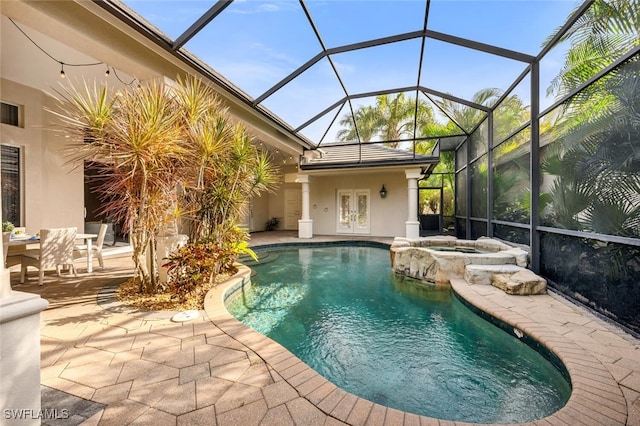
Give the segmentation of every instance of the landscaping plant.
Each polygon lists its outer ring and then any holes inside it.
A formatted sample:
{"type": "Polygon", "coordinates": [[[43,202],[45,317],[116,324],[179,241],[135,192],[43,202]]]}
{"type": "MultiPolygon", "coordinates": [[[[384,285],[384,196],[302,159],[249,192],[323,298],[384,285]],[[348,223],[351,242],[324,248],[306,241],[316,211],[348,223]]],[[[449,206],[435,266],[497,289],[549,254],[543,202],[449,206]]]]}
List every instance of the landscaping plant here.
{"type": "MultiPolygon", "coordinates": [[[[275,172],[266,155],[260,152],[244,127],[239,124],[233,124],[211,88],[196,78],[187,78],[171,85],[156,82],[150,82],[113,93],[106,86],[69,84],[59,91],[60,108],[52,112],[62,119],[64,131],[76,135],[80,142],[70,147],[73,165],[80,166],[85,161],[98,162],[102,167],[98,189],[103,205],[103,214],[124,225],[132,243],[135,274],[142,292],[153,293],[159,291],[158,266],[154,261],[157,235],[162,234],[169,225],[186,221],[192,243],[205,245],[194,250],[194,244],[187,246],[198,253],[214,253],[213,270],[216,274],[232,261],[221,259],[242,251],[237,249],[249,235],[235,231],[252,197],[266,190],[275,182],[275,172]]],[[[196,275],[193,270],[174,267],[174,280],[183,281],[196,275]]]]}

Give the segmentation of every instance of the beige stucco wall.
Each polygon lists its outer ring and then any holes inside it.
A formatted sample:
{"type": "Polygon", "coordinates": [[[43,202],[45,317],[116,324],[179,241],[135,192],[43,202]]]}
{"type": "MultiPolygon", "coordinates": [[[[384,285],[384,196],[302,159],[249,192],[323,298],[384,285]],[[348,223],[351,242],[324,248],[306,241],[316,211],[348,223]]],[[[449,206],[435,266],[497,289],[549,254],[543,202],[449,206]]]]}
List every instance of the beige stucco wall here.
{"type": "Polygon", "coordinates": [[[405,223],[408,217],[407,186],[407,180],[403,170],[388,172],[347,172],[338,175],[320,176],[312,176],[310,187],[310,216],[313,221],[313,234],[318,235],[337,235],[337,189],[370,189],[371,226],[369,235],[376,236],[405,236],[405,223]],[[380,198],[379,191],[384,183],[388,193],[385,199],[380,198]]]}
{"type": "Polygon", "coordinates": [[[23,114],[23,128],[2,124],[0,128],[0,143],[9,145],[20,146],[22,150],[23,192],[22,225],[27,227],[27,233],[37,233],[41,228],[77,226],[80,233],[84,228],[84,214],[83,173],[82,167],[76,170],[72,170],[61,150],[68,144],[68,139],[52,131],[53,116],[43,108],[54,106],[52,98],[38,90],[3,79],[0,82],[0,97],[2,101],[21,106],[23,114]]]}
{"type": "MultiPolygon", "coordinates": [[[[282,165],[276,164],[279,168],[278,184],[275,193],[268,194],[268,211],[264,218],[264,222],[273,217],[278,217],[280,220],[279,230],[283,230],[285,222],[285,189],[296,189],[300,190],[301,184],[285,183],[285,174],[296,173],[298,168],[294,165],[282,165]]],[[[260,224],[256,223],[256,225],[261,230],[265,230],[264,223],[260,224]]]]}
{"type": "Polygon", "coordinates": [[[251,232],[256,231],[263,231],[265,228],[265,224],[269,218],[268,214],[269,198],[269,193],[263,193],[259,196],[257,196],[252,199],[250,210],[249,228],[251,232]]]}

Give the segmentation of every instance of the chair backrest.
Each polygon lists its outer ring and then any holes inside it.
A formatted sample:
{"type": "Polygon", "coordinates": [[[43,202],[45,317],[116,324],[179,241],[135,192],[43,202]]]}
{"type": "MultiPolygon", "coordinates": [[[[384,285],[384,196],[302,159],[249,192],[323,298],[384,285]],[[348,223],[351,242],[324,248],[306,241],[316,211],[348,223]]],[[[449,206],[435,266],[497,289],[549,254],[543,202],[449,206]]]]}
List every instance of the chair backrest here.
{"type": "Polygon", "coordinates": [[[3,248],[4,262],[6,265],[8,251],[11,233],[9,232],[3,232],[3,248]]]}
{"type": "Polygon", "coordinates": [[[42,268],[74,263],[73,250],[77,232],[77,227],[71,228],[62,228],[42,229],[40,232],[40,264],[42,268]]]}
{"type": "Polygon", "coordinates": [[[98,235],[95,246],[98,251],[102,248],[105,238],[108,227],[108,224],[104,223],[102,225],[101,223],[99,230],[98,235]]]}

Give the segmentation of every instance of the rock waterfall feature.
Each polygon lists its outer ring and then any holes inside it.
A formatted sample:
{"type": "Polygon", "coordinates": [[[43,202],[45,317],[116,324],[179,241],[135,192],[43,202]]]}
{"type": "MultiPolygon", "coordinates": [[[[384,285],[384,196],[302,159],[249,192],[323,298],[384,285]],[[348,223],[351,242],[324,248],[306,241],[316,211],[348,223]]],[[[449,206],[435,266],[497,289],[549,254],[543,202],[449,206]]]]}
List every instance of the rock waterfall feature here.
{"type": "Polygon", "coordinates": [[[391,247],[391,263],[395,272],[421,280],[433,282],[437,285],[449,285],[452,278],[464,279],[471,285],[492,285],[510,294],[529,295],[546,293],[546,280],[527,269],[529,256],[527,251],[494,239],[483,237],[477,240],[461,240],[454,237],[442,236],[443,237],[406,238],[397,237],[391,247]]]}

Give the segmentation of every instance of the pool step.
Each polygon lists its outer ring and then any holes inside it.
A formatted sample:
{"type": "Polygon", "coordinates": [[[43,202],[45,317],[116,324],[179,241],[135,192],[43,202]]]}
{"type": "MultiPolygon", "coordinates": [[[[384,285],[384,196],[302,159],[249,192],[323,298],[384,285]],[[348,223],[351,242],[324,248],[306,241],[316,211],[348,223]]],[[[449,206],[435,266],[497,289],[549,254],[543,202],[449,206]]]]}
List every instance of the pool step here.
{"type": "Polygon", "coordinates": [[[257,252],[258,260],[259,261],[255,261],[254,259],[247,255],[240,256],[237,261],[249,267],[257,265],[261,265],[263,264],[272,262],[276,260],[280,257],[278,253],[268,252],[257,252]]]}

